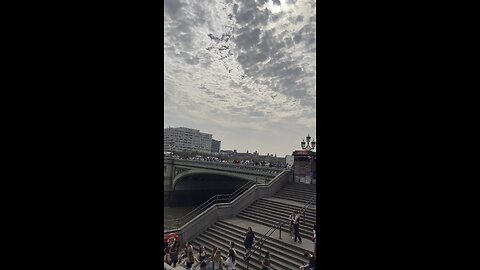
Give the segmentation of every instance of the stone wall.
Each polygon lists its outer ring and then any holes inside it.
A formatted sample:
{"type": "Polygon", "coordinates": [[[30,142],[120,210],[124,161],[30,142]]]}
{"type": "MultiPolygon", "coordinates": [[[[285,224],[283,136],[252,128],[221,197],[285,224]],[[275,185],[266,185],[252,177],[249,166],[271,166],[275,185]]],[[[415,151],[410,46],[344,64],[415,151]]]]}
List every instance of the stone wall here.
{"type": "Polygon", "coordinates": [[[165,234],[172,232],[176,232],[180,237],[182,241],[188,241],[193,239],[212,225],[218,220],[229,218],[233,217],[237,215],[255,201],[260,198],[272,196],[288,183],[291,178],[291,171],[284,171],[267,184],[258,184],[254,185],[230,203],[219,203],[211,206],[200,215],[194,218],[183,226],[178,230],[174,230],[164,231],[165,234]]]}

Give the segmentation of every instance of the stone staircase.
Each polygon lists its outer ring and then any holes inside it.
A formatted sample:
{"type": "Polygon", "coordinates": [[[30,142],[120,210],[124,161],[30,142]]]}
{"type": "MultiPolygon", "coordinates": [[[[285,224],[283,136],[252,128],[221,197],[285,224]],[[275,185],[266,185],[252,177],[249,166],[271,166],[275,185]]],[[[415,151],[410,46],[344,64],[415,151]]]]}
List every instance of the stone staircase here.
{"type": "Polygon", "coordinates": [[[274,195],[273,197],[290,200],[306,204],[315,193],[316,189],[316,184],[311,185],[309,184],[294,183],[290,183],[274,195]]]}
{"type": "MultiPolygon", "coordinates": [[[[235,242],[236,248],[238,255],[236,269],[247,269],[246,262],[242,259],[246,252],[243,243],[246,230],[242,227],[221,221],[219,221],[199,236],[192,242],[196,250],[202,245],[204,245],[209,253],[214,246],[220,248],[222,251],[222,255],[225,256],[229,248],[229,241],[235,242]]],[[[306,261],[303,257],[305,250],[300,247],[286,244],[282,241],[275,238],[270,238],[264,242],[261,257],[258,251],[251,257],[249,269],[261,270],[261,261],[266,251],[270,251],[271,260],[275,269],[283,269],[287,270],[296,269],[306,261]]],[[[257,239],[261,236],[261,235],[256,234],[257,239]]]]}
{"type": "MultiPolygon", "coordinates": [[[[256,201],[235,217],[252,225],[256,234],[256,241],[264,234],[257,232],[256,227],[262,226],[267,229],[278,222],[287,221],[290,214],[294,211],[298,210],[314,196],[316,185],[298,184],[287,185],[274,195],[273,198],[263,198],[256,201]]],[[[261,270],[261,261],[266,251],[270,251],[270,255],[272,263],[276,270],[288,270],[297,269],[306,262],[303,256],[305,251],[313,252],[304,248],[305,244],[296,244],[290,239],[290,235],[288,229],[288,223],[286,223],[282,230],[282,240],[278,239],[278,230],[273,233],[264,243],[261,254],[258,251],[251,257],[249,269],[261,270]]],[[[246,262],[242,259],[245,254],[245,249],[243,243],[247,227],[237,225],[222,220],[217,222],[191,241],[196,253],[201,245],[205,246],[209,255],[214,247],[219,247],[222,251],[222,255],[225,259],[229,246],[229,241],[234,241],[238,256],[236,269],[242,270],[246,269],[246,262]]],[[[300,221],[300,234],[304,243],[311,240],[313,224],[316,222],[315,201],[310,208],[306,210],[300,221]]]]}
{"type": "MultiPolygon", "coordinates": [[[[261,224],[268,226],[272,226],[273,224],[287,220],[292,212],[301,208],[301,206],[296,206],[270,200],[266,199],[259,199],[238,215],[237,217],[252,221],[261,224]]],[[[307,209],[301,217],[300,222],[299,230],[301,238],[311,239],[313,226],[316,221],[316,215],[315,210],[307,209]]],[[[288,222],[282,228],[282,233],[285,232],[285,236],[290,235],[289,233],[288,222]]]]}

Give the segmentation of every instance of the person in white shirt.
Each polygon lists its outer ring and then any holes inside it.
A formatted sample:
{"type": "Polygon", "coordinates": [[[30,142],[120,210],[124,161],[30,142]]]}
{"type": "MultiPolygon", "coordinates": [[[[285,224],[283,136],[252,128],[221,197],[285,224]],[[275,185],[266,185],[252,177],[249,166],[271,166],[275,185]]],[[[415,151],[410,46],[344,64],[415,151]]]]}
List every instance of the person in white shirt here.
{"type": "Polygon", "coordinates": [[[230,270],[235,270],[236,261],[236,257],[234,249],[230,249],[229,252],[228,256],[226,260],[227,269],[230,270]]]}

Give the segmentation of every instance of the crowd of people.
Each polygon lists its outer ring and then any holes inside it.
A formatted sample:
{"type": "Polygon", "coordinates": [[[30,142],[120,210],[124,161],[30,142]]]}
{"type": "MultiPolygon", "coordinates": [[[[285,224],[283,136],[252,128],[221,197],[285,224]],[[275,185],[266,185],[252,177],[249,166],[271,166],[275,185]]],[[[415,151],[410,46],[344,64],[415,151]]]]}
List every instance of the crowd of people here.
{"type": "Polygon", "coordinates": [[[188,241],[183,247],[175,238],[171,238],[168,242],[164,243],[164,262],[173,267],[181,266],[188,270],[213,270],[224,269],[233,270],[235,269],[237,254],[234,241],[229,243],[229,249],[225,257],[223,257],[222,250],[214,246],[209,254],[204,246],[200,246],[195,257],[194,254],[194,250],[192,244],[188,241]]]}
{"type": "Polygon", "coordinates": [[[223,163],[236,164],[252,166],[258,166],[278,168],[291,168],[290,164],[285,164],[277,162],[260,161],[256,161],[252,159],[227,159],[215,157],[194,156],[186,157],[177,155],[173,155],[170,153],[164,153],[164,157],[171,157],[182,160],[191,160],[209,162],[223,163]]]}
{"type": "MultiPolygon", "coordinates": [[[[205,246],[200,246],[197,253],[194,255],[194,249],[191,243],[187,242],[183,245],[175,238],[171,238],[164,242],[164,262],[173,267],[179,265],[183,267],[187,270],[220,270],[218,269],[235,270],[238,254],[235,248],[235,243],[230,240],[228,247],[230,248],[225,253],[219,248],[215,246],[211,248],[211,252],[207,253],[205,246]],[[227,255],[225,258],[223,254],[227,255]]],[[[244,240],[245,253],[247,253],[251,250],[255,243],[255,234],[250,226],[248,228],[244,240]]],[[[315,270],[315,255],[305,252],[305,258],[309,261],[304,265],[302,265],[298,268],[309,270],[315,270]]],[[[271,260],[269,251],[268,250],[260,262],[263,270],[274,270],[273,265],[271,260]]]]}

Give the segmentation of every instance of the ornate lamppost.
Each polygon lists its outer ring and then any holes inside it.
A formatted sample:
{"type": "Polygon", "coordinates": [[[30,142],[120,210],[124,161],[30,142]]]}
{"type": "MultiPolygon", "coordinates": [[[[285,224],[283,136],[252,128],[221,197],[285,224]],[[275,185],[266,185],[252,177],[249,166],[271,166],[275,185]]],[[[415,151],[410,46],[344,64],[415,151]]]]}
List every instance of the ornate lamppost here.
{"type": "Polygon", "coordinates": [[[311,138],[309,134],[308,135],[306,138],[306,142],[307,140],[306,144],[305,141],[302,139],[301,145],[302,149],[309,151],[314,149],[316,144],[316,143],[313,139],[311,142],[311,147],[310,144],[310,140],[311,138]]]}
{"type": "Polygon", "coordinates": [[[170,143],[171,156],[173,157],[175,145],[175,143],[176,142],[172,141],[170,143]]]}

